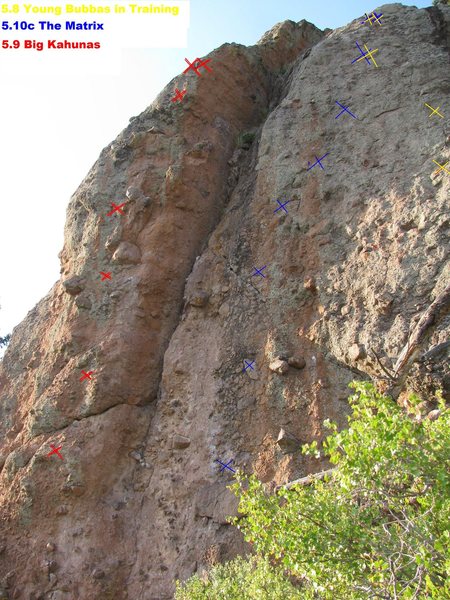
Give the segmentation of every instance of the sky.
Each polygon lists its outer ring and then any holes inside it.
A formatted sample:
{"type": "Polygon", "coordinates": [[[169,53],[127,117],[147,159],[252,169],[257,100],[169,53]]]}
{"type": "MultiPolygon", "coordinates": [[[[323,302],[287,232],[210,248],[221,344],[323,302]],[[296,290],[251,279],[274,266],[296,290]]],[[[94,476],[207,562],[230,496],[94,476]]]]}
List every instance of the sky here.
{"type": "MultiPolygon", "coordinates": [[[[11,67],[1,74],[0,126],[1,137],[0,154],[0,337],[9,333],[50,289],[59,278],[58,252],[62,249],[66,208],[70,198],[101,152],[128,124],[130,117],[138,115],[149,105],[168,82],[185,68],[184,58],[202,57],[225,42],[233,42],[249,45],[255,44],[265,32],[281,21],[306,19],[322,29],[339,27],[378,8],[369,1],[301,0],[190,0],[190,20],[186,38],[187,46],[179,48],[139,48],[118,51],[104,69],[90,70],[72,62],[80,59],[73,55],[50,66],[42,52],[29,51],[28,59],[17,65],[7,64],[12,51],[0,51],[0,67],[11,67]]],[[[423,8],[430,5],[432,0],[402,3],[423,8]]],[[[107,5],[110,0],[85,0],[86,4],[107,5]]],[[[144,0],[135,0],[144,6],[151,3],[144,0]]],[[[52,4],[64,4],[63,0],[54,0],[52,4]]]]}

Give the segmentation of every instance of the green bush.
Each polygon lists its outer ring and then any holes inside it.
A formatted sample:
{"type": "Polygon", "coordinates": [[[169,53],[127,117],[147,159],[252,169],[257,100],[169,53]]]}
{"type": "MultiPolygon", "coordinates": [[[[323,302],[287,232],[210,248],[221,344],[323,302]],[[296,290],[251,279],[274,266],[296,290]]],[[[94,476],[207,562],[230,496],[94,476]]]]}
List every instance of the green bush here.
{"type": "Polygon", "coordinates": [[[248,149],[251,145],[253,142],[255,138],[255,133],[251,132],[246,132],[239,134],[237,144],[239,148],[248,149]]]}
{"type": "MultiPolygon", "coordinates": [[[[272,598],[265,589],[273,586],[263,579],[271,573],[279,586],[288,581],[283,572],[296,579],[301,596],[295,596],[295,588],[277,597],[329,600],[361,600],[366,598],[412,600],[450,598],[450,558],[449,553],[450,529],[450,412],[439,398],[441,414],[436,420],[419,418],[417,397],[410,398],[411,410],[418,414],[408,414],[390,399],[379,394],[369,382],[352,383],[357,392],[350,400],[352,409],[347,428],[339,433],[335,424],[325,422],[331,433],[324,442],[323,453],[336,467],[324,481],[315,480],[311,485],[295,487],[270,495],[255,477],[246,477],[238,472],[232,488],[240,498],[240,511],[245,517],[233,521],[252,545],[260,559],[239,560],[237,569],[231,566],[216,567],[210,574],[214,583],[204,584],[197,577],[188,583],[180,600],[207,598],[272,598]],[[251,566],[253,560],[259,560],[258,577],[251,577],[253,596],[227,596],[234,585],[248,591],[247,573],[256,573],[251,566]],[[269,568],[269,561],[279,566],[269,568]]],[[[317,442],[303,447],[305,453],[320,456],[317,442]]]]}
{"type": "Polygon", "coordinates": [[[304,596],[297,590],[293,586],[280,570],[270,565],[267,559],[253,556],[248,559],[239,557],[223,565],[215,566],[206,574],[204,580],[196,574],[184,584],[177,582],[177,588],[175,596],[176,600],[278,600],[283,599],[304,600],[304,596]]]}

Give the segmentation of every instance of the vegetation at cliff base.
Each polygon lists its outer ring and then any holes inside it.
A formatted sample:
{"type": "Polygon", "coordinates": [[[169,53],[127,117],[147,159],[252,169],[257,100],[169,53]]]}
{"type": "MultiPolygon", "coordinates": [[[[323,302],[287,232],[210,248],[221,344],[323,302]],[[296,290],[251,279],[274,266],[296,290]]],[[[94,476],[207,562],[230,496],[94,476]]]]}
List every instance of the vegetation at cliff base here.
{"type": "Polygon", "coordinates": [[[238,472],[232,488],[240,499],[239,511],[245,516],[231,520],[243,533],[246,540],[252,543],[255,555],[247,558],[238,558],[225,565],[218,565],[202,575],[195,575],[185,583],[177,582],[176,600],[224,599],[231,600],[292,598],[334,600],[359,600],[372,598],[392,600],[450,599],[450,444],[450,412],[439,397],[439,412],[434,411],[433,418],[420,417],[419,398],[411,396],[409,414],[389,398],[378,393],[370,382],[352,383],[356,393],[350,399],[352,411],[347,428],[339,432],[335,423],[325,422],[330,432],[320,452],[317,443],[305,446],[302,452],[328,457],[334,468],[326,478],[269,495],[255,476],[248,477],[238,472]]]}
{"type": "Polygon", "coordinates": [[[213,600],[262,599],[288,599],[302,600],[304,596],[301,591],[295,588],[284,575],[281,570],[272,566],[267,558],[253,556],[247,559],[239,557],[223,565],[214,566],[205,576],[194,575],[185,586],[177,583],[176,600],[213,600]]]}

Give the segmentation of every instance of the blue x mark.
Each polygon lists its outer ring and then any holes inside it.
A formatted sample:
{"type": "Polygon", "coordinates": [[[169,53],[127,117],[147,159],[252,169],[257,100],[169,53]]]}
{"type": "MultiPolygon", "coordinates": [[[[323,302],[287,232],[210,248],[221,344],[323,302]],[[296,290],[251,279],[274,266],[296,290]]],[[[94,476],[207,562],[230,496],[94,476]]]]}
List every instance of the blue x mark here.
{"type": "Polygon", "coordinates": [[[266,266],[264,266],[260,269],[257,269],[255,266],[254,268],[256,272],[252,274],[254,275],[252,276],[259,275],[260,275],[265,278],[265,276],[262,272],[262,270],[266,268],[266,266]]]}
{"type": "Polygon", "coordinates": [[[274,211],[274,213],[281,209],[283,209],[286,214],[288,214],[288,213],[287,209],[283,208],[291,201],[288,201],[284,203],[281,203],[278,199],[277,202],[280,206],[274,211]]]}
{"type": "MultiPolygon", "coordinates": [[[[316,156],[315,155],[316,161],[316,162],[310,166],[307,170],[308,171],[318,164],[322,168],[320,169],[324,170],[324,168],[321,163],[321,159],[322,161],[329,153],[328,151],[327,153],[320,158],[320,159],[316,156]]],[[[310,165],[311,164],[308,160],[308,165],[310,165]]]]}
{"type": "Polygon", "coordinates": [[[352,64],[357,61],[361,59],[359,58],[365,57],[366,62],[370,65],[370,61],[367,57],[367,55],[359,45],[357,41],[355,42],[359,50],[360,50],[361,56],[356,59],[352,61],[352,64]]]}
{"type": "Polygon", "coordinates": [[[336,119],[342,114],[345,112],[349,113],[353,118],[357,119],[357,117],[351,113],[348,109],[348,107],[346,107],[341,104],[337,101],[334,102],[337,104],[343,109],[335,118],[336,119]]]}
{"type": "Polygon", "coordinates": [[[231,468],[232,467],[227,466],[233,462],[233,459],[231,460],[226,464],[225,464],[220,461],[216,459],[215,462],[217,462],[224,466],[221,467],[220,472],[222,472],[225,470],[223,469],[228,469],[233,472],[235,473],[236,471],[231,468]]]}
{"type": "Polygon", "coordinates": [[[380,13],[380,15],[377,15],[377,13],[375,11],[370,14],[372,15],[367,15],[367,13],[365,13],[366,15],[366,19],[359,23],[363,24],[367,21],[369,21],[370,25],[372,25],[372,19],[375,19],[375,22],[379,22],[377,23],[381,26],[380,16],[381,18],[383,14],[384,13],[380,13]]]}
{"type": "Polygon", "coordinates": [[[251,361],[251,363],[248,363],[248,361],[244,360],[244,363],[247,365],[243,368],[243,372],[245,372],[247,368],[251,368],[249,369],[254,370],[253,366],[252,368],[252,363],[253,365],[255,361],[251,361]]]}

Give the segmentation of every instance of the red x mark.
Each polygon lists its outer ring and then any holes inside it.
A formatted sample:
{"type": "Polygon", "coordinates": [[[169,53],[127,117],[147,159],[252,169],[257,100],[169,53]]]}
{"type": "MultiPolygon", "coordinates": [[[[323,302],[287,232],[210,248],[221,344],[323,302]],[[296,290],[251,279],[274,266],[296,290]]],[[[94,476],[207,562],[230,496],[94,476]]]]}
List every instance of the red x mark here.
{"type": "Polygon", "coordinates": [[[111,273],[109,272],[101,272],[99,273],[103,276],[102,277],[101,281],[103,281],[107,279],[110,279],[111,281],[111,273]]]}
{"type": "Polygon", "coordinates": [[[117,206],[116,204],[112,203],[111,204],[113,208],[108,214],[107,212],[107,216],[111,216],[115,211],[120,212],[120,214],[124,214],[121,208],[127,202],[125,202],[117,206]]]}
{"type": "Polygon", "coordinates": [[[83,381],[85,379],[93,380],[92,379],[90,375],[95,372],[93,371],[86,372],[83,370],[81,371],[83,375],[80,379],[80,381],[83,381]]]}
{"type": "Polygon", "coordinates": [[[185,95],[187,91],[185,90],[181,91],[176,88],[175,91],[176,92],[174,97],[170,100],[173,102],[176,102],[177,100],[182,101],[183,96],[185,95]]]}
{"type": "Polygon", "coordinates": [[[56,453],[63,461],[63,458],[59,452],[58,452],[62,447],[62,446],[55,448],[53,444],[50,444],[51,448],[53,448],[53,450],[49,453],[46,455],[49,456],[56,453]]]}
{"type": "Polygon", "coordinates": [[[196,58],[191,64],[185,57],[185,61],[189,64],[188,68],[183,71],[184,75],[188,70],[193,69],[198,76],[201,76],[201,73],[197,70],[202,67],[203,67],[210,72],[212,72],[212,69],[205,65],[212,60],[208,59],[202,62],[200,58],[196,58]],[[195,64],[197,61],[200,63],[196,67],[195,64]]]}

